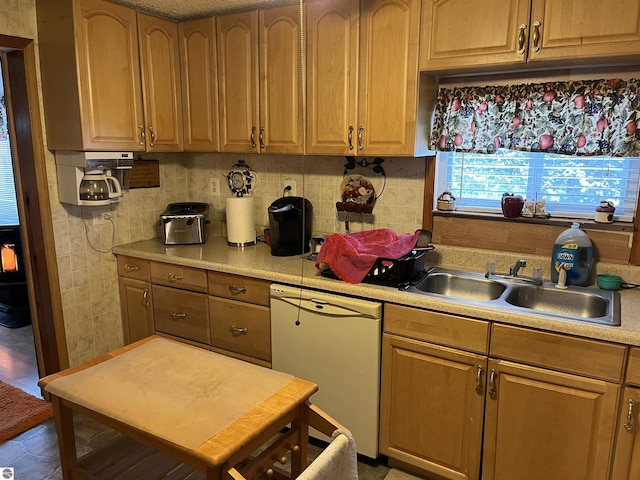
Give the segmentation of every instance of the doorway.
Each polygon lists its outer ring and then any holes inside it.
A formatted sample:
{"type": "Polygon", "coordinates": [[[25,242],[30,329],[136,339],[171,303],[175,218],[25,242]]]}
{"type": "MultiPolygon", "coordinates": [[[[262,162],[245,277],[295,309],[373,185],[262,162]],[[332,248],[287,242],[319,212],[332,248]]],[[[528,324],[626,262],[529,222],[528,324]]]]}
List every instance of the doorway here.
{"type": "Polygon", "coordinates": [[[35,46],[33,40],[15,37],[0,35],[0,52],[4,84],[7,133],[10,139],[17,208],[20,228],[19,235],[25,281],[39,377],[54,373],[68,366],[68,356],[65,336],[49,197],[36,72],[35,46]]]}

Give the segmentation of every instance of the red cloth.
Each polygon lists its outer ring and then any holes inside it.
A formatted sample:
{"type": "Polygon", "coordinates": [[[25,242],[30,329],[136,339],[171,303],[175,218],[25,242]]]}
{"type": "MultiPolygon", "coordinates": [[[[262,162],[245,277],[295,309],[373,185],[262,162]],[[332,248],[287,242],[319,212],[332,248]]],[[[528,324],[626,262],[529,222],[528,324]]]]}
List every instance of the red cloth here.
{"type": "Polygon", "coordinates": [[[379,257],[394,259],[398,259],[410,252],[416,245],[419,233],[398,235],[390,229],[378,229],[347,234],[333,234],[328,236],[323,243],[315,263],[316,268],[320,269],[322,263],[327,264],[334,273],[341,279],[349,283],[360,283],[371,269],[379,257]]]}

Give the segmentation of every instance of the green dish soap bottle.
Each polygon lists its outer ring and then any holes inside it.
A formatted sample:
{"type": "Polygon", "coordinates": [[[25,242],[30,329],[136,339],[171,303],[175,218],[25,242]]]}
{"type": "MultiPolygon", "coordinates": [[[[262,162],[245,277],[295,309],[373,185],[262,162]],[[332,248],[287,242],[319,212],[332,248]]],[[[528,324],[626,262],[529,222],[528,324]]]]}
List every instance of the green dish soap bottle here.
{"type": "Polygon", "coordinates": [[[567,272],[566,285],[585,286],[592,284],[593,249],[592,244],[587,234],[579,228],[580,224],[574,221],[569,229],[567,229],[558,236],[554,244],[551,262],[551,279],[553,283],[557,283],[560,269],[565,268],[567,272]]]}

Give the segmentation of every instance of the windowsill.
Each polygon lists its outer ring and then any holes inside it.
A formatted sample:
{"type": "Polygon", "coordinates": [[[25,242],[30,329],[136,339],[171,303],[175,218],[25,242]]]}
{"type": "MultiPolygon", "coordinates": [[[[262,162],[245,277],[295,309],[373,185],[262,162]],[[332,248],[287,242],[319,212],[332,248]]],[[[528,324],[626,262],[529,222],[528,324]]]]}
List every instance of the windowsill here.
{"type": "Polygon", "coordinates": [[[569,228],[574,221],[580,223],[580,228],[587,230],[611,231],[620,232],[634,232],[634,224],[631,222],[615,222],[608,224],[598,223],[591,219],[581,218],[553,217],[546,218],[542,217],[529,217],[507,218],[500,214],[447,211],[433,210],[433,216],[452,217],[464,219],[487,220],[511,223],[530,224],[557,226],[569,228]]]}

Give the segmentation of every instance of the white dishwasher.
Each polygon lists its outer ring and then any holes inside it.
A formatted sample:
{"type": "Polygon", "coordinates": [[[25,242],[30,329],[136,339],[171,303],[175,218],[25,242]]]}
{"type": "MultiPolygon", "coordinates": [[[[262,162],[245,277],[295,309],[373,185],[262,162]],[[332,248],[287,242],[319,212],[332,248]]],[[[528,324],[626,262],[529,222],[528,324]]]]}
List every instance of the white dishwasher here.
{"type": "MultiPolygon", "coordinates": [[[[329,414],[351,431],[356,442],[357,452],[371,458],[376,458],[378,454],[381,335],[382,303],[273,284],[271,288],[271,316],[272,368],[316,383],[320,389],[311,397],[310,401],[329,414]]],[[[311,431],[309,435],[325,440],[329,440],[317,431],[311,431]]]]}

